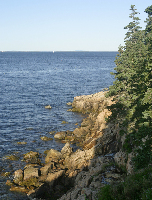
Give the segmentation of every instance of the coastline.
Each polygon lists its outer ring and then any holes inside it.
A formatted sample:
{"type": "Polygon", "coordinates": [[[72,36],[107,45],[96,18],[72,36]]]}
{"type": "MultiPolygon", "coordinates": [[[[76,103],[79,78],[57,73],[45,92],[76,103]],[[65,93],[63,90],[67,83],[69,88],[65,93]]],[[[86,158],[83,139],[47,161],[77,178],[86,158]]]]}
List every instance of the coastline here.
{"type": "MultiPolygon", "coordinates": [[[[92,200],[96,198],[101,187],[114,181],[123,181],[123,174],[119,173],[121,172],[120,166],[125,164],[124,161],[126,157],[121,150],[123,140],[119,135],[119,125],[117,124],[107,123],[105,119],[112,113],[106,108],[113,103],[111,98],[104,97],[107,92],[102,91],[96,94],[79,96],[75,97],[72,103],[67,103],[73,107],[67,111],[87,113],[88,116],[83,120],[80,127],[76,128],[73,132],[69,131],[65,131],[59,132],[54,135],[54,138],[65,143],[65,145],[60,152],[53,149],[49,150],[45,158],[45,163],[41,163],[38,152],[30,152],[24,155],[24,161],[27,163],[23,170],[19,169],[15,172],[13,181],[8,180],[6,184],[10,186],[10,191],[18,191],[25,192],[30,199],[36,198],[37,199],[48,199],[53,196],[56,199],[64,200],[83,199],[87,198],[92,200]],[[75,143],[81,147],[74,153],[69,143],[75,143]],[[118,165],[116,168],[115,161],[118,165]]],[[[131,173],[132,167],[130,163],[130,156],[128,159],[126,168],[127,168],[128,173],[131,173]]]]}

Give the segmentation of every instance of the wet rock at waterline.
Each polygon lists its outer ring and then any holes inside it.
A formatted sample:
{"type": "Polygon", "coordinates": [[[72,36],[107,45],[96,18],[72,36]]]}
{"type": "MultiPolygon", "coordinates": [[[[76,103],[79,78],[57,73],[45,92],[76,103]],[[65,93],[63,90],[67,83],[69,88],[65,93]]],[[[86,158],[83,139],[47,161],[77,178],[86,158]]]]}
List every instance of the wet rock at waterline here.
{"type": "Polygon", "coordinates": [[[22,183],[23,179],[23,170],[19,169],[20,170],[16,170],[14,174],[14,178],[13,181],[15,184],[19,184],[19,186],[21,181],[22,183]]]}
{"type": "Polygon", "coordinates": [[[78,138],[76,137],[75,136],[72,131],[66,130],[68,131],[65,131],[57,132],[54,136],[55,139],[58,140],[62,140],[63,143],[65,143],[69,141],[69,142],[73,143],[77,143],[78,142],[78,138]]]}
{"type": "Polygon", "coordinates": [[[31,151],[27,153],[24,155],[24,157],[23,161],[25,161],[27,163],[40,164],[41,162],[39,158],[39,154],[40,153],[31,151]]]}
{"type": "Polygon", "coordinates": [[[68,102],[67,104],[68,106],[72,106],[72,102],[68,102]]]}
{"type": "Polygon", "coordinates": [[[18,161],[19,159],[19,157],[15,155],[7,155],[9,156],[5,156],[5,159],[13,161],[18,161]]]}
{"type": "Polygon", "coordinates": [[[54,139],[49,137],[43,136],[42,135],[41,140],[45,141],[49,141],[54,139]]]}
{"type": "Polygon", "coordinates": [[[17,142],[18,145],[26,145],[28,143],[24,141],[21,142],[17,142]]]}
{"type": "Polygon", "coordinates": [[[47,109],[51,109],[53,108],[49,105],[46,105],[45,108],[47,109]]]}
{"type": "Polygon", "coordinates": [[[62,132],[57,132],[54,136],[55,139],[59,139],[60,140],[65,139],[66,135],[66,131],[60,131],[62,132]]]}

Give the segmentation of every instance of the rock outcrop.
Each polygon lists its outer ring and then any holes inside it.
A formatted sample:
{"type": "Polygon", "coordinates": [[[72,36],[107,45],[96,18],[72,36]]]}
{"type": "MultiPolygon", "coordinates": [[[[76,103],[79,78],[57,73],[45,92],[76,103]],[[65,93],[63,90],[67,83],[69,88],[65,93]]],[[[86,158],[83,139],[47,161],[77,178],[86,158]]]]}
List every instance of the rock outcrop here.
{"type": "Polygon", "coordinates": [[[72,110],[75,111],[85,113],[97,112],[101,112],[103,109],[104,108],[107,106],[109,99],[106,98],[105,95],[106,92],[102,92],[101,90],[101,92],[94,94],[90,95],[86,95],[74,97],[74,102],[73,100],[72,107],[73,107],[72,110]]]}
{"type": "Polygon", "coordinates": [[[113,103],[112,98],[106,98],[105,96],[106,92],[99,92],[98,94],[75,97],[73,103],[68,105],[72,105],[72,111],[87,113],[87,117],[82,121],[81,126],[72,131],[64,131],[56,133],[53,137],[57,140],[65,141],[65,145],[60,152],[51,148],[48,152],[45,159],[45,163],[42,164],[39,158],[39,154],[36,152],[30,152],[24,155],[24,160],[27,164],[24,169],[15,171],[14,178],[12,183],[8,182],[12,190],[16,188],[27,193],[30,199],[49,199],[51,198],[63,200],[74,200],[76,199],[83,200],[87,199],[92,200],[96,199],[99,189],[105,185],[113,182],[123,181],[123,177],[121,169],[121,165],[127,168],[129,174],[133,171],[131,160],[133,155],[131,154],[127,156],[121,149],[124,140],[120,137],[119,133],[120,129],[118,124],[107,123],[106,119],[112,113],[106,108],[113,103]],[[69,143],[75,143],[81,147],[75,153],[69,143]]]}

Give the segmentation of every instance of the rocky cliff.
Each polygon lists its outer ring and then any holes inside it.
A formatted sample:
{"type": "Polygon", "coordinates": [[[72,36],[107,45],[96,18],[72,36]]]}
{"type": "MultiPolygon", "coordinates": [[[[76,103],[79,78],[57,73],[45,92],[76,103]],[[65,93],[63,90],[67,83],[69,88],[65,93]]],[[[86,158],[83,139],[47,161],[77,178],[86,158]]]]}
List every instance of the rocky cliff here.
{"type": "Polygon", "coordinates": [[[64,141],[65,145],[60,152],[51,148],[48,152],[45,159],[45,163],[42,163],[37,152],[30,152],[23,157],[27,164],[24,169],[15,170],[13,182],[7,180],[7,184],[11,186],[10,190],[26,192],[30,199],[43,199],[78,200],[83,200],[87,199],[91,200],[95,200],[101,187],[112,182],[123,181],[124,175],[121,168],[122,166],[126,169],[127,173],[132,173],[132,168],[131,161],[132,155],[127,156],[121,149],[125,138],[120,137],[119,132],[119,124],[106,123],[106,119],[112,113],[106,108],[113,103],[112,98],[105,98],[106,90],[92,95],[81,96],[75,97],[73,102],[71,103],[72,107],[69,111],[87,113],[88,115],[82,122],[80,127],[76,128],[73,132],[69,131],[59,132],[54,135],[55,139],[64,141]],[[81,147],[74,153],[70,145],[71,143],[75,143],[81,147]]]}

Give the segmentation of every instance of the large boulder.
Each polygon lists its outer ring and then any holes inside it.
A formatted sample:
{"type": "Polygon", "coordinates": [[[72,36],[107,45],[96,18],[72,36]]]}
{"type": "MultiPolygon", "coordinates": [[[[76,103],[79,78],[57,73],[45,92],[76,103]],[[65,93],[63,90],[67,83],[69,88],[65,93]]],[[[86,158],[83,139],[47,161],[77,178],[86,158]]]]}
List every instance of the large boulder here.
{"type": "Polygon", "coordinates": [[[65,157],[70,156],[73,151],[72,147],[70,147],[70,143],[68,143],[70,142],[66,143],[64,147],[62,148],[61,153],[63,158],[67,158],[65,157]]]}
{"type": "Polygon", "coordinates": [[[62,132],[57,132],[54,136],[55,139],[63,140],[66,136],[66,132],[64,131],[60,131],[62,132]]]}
{"type": "Polygon", "coordinates": [[[28,169],[27,167],[24,171],[24,180],[28,179],[32,177],[39,177],[39,175],[40,173],[38,168],[30,167],[28,169]]]}
{"type": "Polygon", "coordinates": [[[85,166],[87,166],[89,159],[91,159],[94,155],[94,150],[93,148],[89,150],[85,150],[83,151],[79,149],[75,152],[73,153],[68,157],[66,157],[64,163],[67,168],[75,170],[73,169],[80,169],[84,167],[85,166]]]}
{"type": "Polygon", "coordinates": [[[14,177],[13,182],[16,184],[21,184],[19,183],[23,181],[23,172],[20,168],[18,171],[17,169],[14,173],[14,177]]]}
{"type": "Polygon", "coordinates": [[[57,162],[61,159],[62,155],[59,151],[52,149],[47,153],[47,155],[45,159],[46,164],[47,163],[53,161],[57,162]]]}

